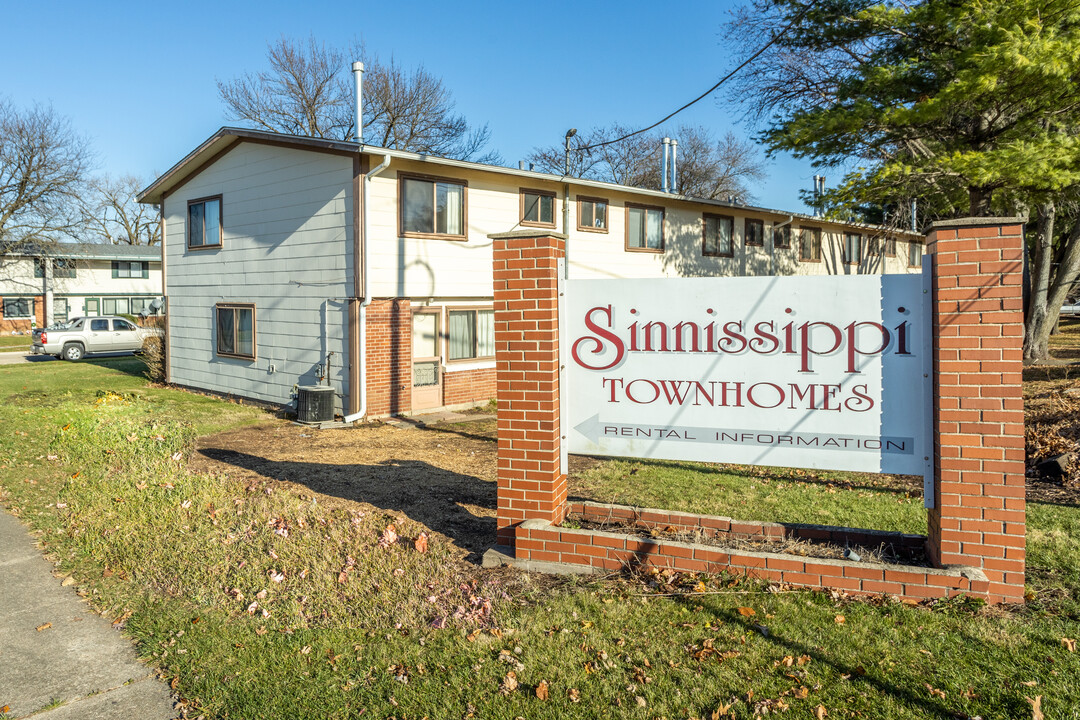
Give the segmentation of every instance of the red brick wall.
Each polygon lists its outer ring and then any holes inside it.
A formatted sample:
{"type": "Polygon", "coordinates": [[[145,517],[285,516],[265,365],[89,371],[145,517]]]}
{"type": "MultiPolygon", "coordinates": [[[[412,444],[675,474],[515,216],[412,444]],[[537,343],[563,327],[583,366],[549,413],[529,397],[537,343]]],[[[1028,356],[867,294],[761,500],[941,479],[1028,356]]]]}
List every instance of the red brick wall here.
{"type": "Polygon", "coordinates": [[[489,368],[443,373],[443,404],[448,406],[488,400],[495,398],[497,393],[495,368],[489,368]]]}
{"type": "Polygon", "coordinates": [[[550,236],[517,234],[494,235],[494,312],[496,359],[498,378],[498,537],[500,544],[514,544],[514,527],[530,517],[559,523],[565,514],[566,476],[561,472],[560,453],[558,308],[557,297],[557,263],[564,253],[564,241],[550,236]]]}
{"type": "Polygon", "coordinates": [[[376,417],[410,412],[411,408],[412,371],[411,366],[411,305],[408,299],[373,300],[367,309],[367,415],[376,417]]]}
{"type": "Polygon", "coordinates": [[[937,565],[966,565],[981,568],[989,579],[991,600],[1023,601],[1025,569],[1025,496],[1022,376],[1022,226],[1014,221],[986,218],[936,223],[927,238],[927,249],[934,257],[934,366],[937,383],[935,410],[935,508],[929,512],[928,548],[937,565]]]}

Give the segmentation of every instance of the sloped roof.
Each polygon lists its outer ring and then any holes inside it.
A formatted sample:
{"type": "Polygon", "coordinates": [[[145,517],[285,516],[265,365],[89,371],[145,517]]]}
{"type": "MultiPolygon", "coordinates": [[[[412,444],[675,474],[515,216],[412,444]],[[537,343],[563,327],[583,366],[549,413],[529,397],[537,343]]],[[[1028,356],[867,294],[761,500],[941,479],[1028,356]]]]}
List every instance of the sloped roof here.
{"type": "Polygon", "coordinates": [[[108,260],[161,261],[161,246],[120,245],[96,243],[75,243],[59,242],[47,244],[28,245],[12,248],[7,254],[12,256],[35,257],[70,258],[88,260],[108,260]]]}

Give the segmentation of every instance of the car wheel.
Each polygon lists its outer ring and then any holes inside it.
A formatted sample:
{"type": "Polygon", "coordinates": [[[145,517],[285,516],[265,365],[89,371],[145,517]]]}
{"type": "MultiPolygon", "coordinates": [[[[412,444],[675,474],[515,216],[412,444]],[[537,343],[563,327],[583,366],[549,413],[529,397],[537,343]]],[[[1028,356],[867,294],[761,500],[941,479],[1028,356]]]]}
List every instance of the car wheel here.
{"type": "Polygon", "coordinates": [[[82,359],[84,355],[84,351],[82,346],[77,344],[68,344],[63,349],[62,356],[65,360],[72,361],[78,361],[82,359]]]}

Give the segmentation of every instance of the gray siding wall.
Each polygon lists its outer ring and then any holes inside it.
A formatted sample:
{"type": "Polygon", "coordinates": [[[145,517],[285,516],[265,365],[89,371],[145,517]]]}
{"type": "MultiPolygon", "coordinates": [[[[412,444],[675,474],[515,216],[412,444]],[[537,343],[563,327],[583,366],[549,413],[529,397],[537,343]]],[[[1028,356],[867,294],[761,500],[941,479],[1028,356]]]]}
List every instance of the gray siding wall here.
{"type": "Polygon", "coordinates": [[[348,396],[346,299],[353,294],[352,271],[352,158],[242,142],[165,199],[168,314],[171,380],[179,384],[282,404],[291,403],[295,385],[315,385],[317,368],[332,351],[330,382],[338,393],[337,409],[340,413],[348,396]],[[221,302],[255,303],[256,361],[216,356],[214,306],[221,302]],[[221,249],[188,250],[186,241],[188,200],[221,194],[223,241],[221,249]]]}

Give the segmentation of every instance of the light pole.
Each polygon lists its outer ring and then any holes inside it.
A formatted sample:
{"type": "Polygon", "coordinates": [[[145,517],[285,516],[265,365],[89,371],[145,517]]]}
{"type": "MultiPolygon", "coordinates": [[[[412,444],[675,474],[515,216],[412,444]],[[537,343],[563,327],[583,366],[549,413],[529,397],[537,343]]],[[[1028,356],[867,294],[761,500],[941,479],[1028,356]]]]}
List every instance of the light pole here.
{"type": "Polygon", "coordinates": [[[570,139],[576,134],[577,130],[575,127],[566,132],[565,139],[565,160],[564,175],[568,176],[570,173],[570,139]]]}

